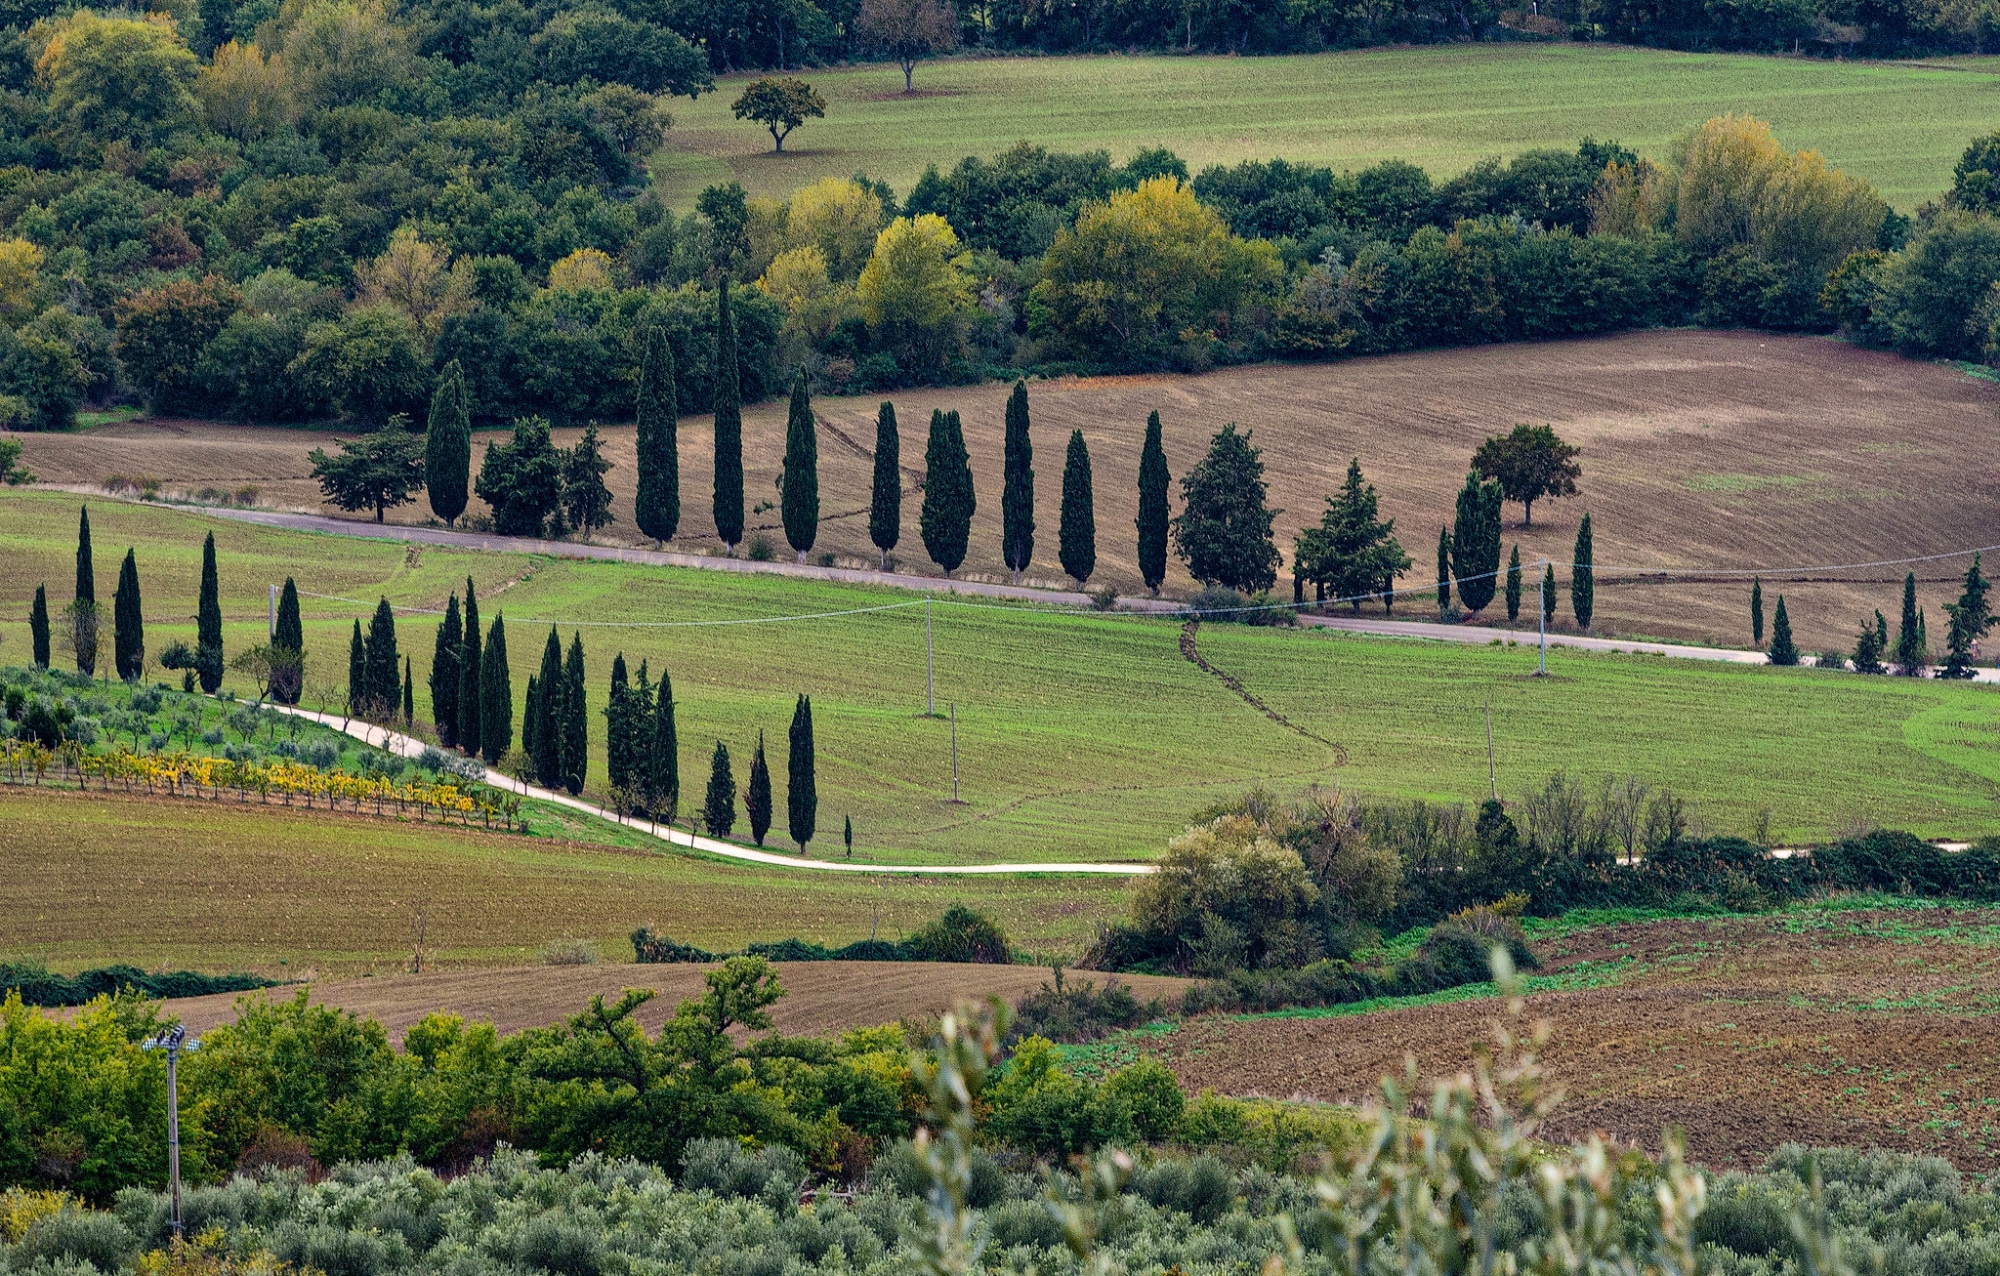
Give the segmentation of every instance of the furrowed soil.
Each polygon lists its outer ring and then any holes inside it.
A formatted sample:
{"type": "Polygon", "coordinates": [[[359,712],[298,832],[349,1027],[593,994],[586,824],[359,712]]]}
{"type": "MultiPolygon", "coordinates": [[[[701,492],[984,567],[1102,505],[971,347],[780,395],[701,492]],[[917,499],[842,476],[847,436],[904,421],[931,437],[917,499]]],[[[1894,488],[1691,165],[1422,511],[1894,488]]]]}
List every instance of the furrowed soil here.
{"type": "MultiPolygon", "coordinates": [[[[1517,504],[1506,507],[1504,539],[1528,562],[1570,560],[1580,515],[1592,512],[1597,567],[1595,632],[1747,646],[1749,580],[1691,582],[1658,573],[1695,568],[1766,569],[1765,594],[1785,594],[1796,638],[1807,650],[1851,646],[1861,619],[1881,608],[1895,625],[1904,568],[1782,571],[1941,553],[1990,543],[2000,518],[2000,475],[1986,449],[2000,387],[1954,370],[1825,340],[1738,332],[1667,331],[1585,340],[1416,353],[1312,366],[1259,366],[1205,374],[1063,379],[1030,387],[1040,486],[1033,583],[1069,587],[1054,559],[1063,440],[1080,427],[1092,451],[1099,567],[1091,583],[1139,593],[1134,541],[1137,460],[1148,412],[1160,410],[1171,469],[1185,474],[1223,423],[1238,422],[1262,449],[1281,549],[1317,517],[1357,456],[1415,565],[1402,587],[1426,588],[1437,527],[1450,522],[1456,494],[1477,443],[1520,422],[1547,423],[1582,449],[1579,497],[1537,505],[1530,528],[1517,504]]],[[[158,479],[170,495],[255,487],[259,504],[324,512],[305,454],[332,441],[325,432],[167,421],[112,424],[68,435],[24,435],[25,463],[47,483],[95,486],[115,476],[158,479]]],[[[925,424],[935,406],[962,410],[979,500],[963,579],[1002,581],[999,496],[1005,385],[898,393],[905,475],[903,570],[931,571],[915,526],[925,424]]],[[[822,518],[816,550],[847,566],[875,566],[867,528],[876,398],[820,397],[822,518]]],[[[689,417],[680,428],[685,515],[676,549],[713,552],[704,499],[712,483],[710,421],[689,417]]],[[[782,455],[786,405],[777,399],[745,412],[746,491],[771,492],[782,455]]],[[[639,545],[630,517],[635,481],[633,430],[605,430],[616,519],[601,539],[639,545]]],[[[1965,560],[1919,564],[1919,601],[1940,624],[1965,560]]],[[[774,510],[749,521],[781,554],[786,551],[774,510]]],[[[421,503],[390,512],[392,520],[422,523],[429,513],[421,503]]],[[[1175,562],[1168,589],[1193,588],[1175,562]]],[[[1571,623],[1565,590],[1557,623],[1571,623]]],[[[1498,601],[1479,619],[1505,618],[1498,601]]]]}
{"type": "MultiPolygon", "coordinates": [[[[1546,1134],[1562,1142],[1597,1132],[1658,1151],[1663,1128],[1681,1128],[1693,1159],[1716,1168],[1751,1168],[1783,1142],[1886,1148],[1945,1156],[1966,1170],[1992,1172],[2000,1162],[2000,909],[1903,909],[1622,924],[1543,943],[1544,967],[1527,1002],[1527,1019],[1548,1021],[1553,1034],[1542,1055],[1548,1074],[1567,1094],[1546,1134]]],[[[1411,1059],[1426,1080],[1456,1073],[1491,1039],[1501,1003],[1487,997],[1352,1014],[1210,1017],[1149,1042],[1188,1088],[1348,1103],[1366,1101],[1386,1074],[1400,1076],[1411,1059]]]]}

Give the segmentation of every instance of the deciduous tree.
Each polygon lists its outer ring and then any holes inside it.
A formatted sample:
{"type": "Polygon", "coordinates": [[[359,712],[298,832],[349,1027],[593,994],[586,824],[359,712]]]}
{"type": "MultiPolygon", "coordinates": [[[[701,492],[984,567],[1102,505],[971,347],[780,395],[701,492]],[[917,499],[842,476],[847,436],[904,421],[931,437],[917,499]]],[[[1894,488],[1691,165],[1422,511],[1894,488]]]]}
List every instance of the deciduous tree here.
{"type": "Polygon", "coordinates": [[[517,419],[510,442],[497,446],[489,440],[475,488],[476,494],[493,508],[495,530],[505,535],[539,537],[547,532],[551,516],[560,515],[563,487],[564,454],[552,445],[548,420],[536,415],[517,419]]]}
{"type": "Polygon", "coordinates": [[[862,0],[856,26],[863,40],[886,53],[902,69],[905,76],[905,93],[913,92],[913,69],[919,59],[955,49],[958,43],[958,16],[952,5],[941,0],[862,0]]]}
{"type": "Polygon", "coordinates": [[[1518,423],[1508,435],[1488,438],[1473,455],[1472,467],[1480,476],[1497,480],[1506,499],[1524,504],[1524,525],[1532,524],[1532,505],[1536,500],[1574,496],[1581,469],[1576,459],[1579,449],[1562,441],[1549,425],[1535,426],[1518,423]]]}
{"type": "Polygon", "coordinates": [[[764,77],[750,83],[731,106],[736,118],[753,120],[765,126],[774,140],[774,153],[782,153],[784,138],[807,119],[824,117],[826,110],[825,99],[804,80],[794,77],[764,77]]]}

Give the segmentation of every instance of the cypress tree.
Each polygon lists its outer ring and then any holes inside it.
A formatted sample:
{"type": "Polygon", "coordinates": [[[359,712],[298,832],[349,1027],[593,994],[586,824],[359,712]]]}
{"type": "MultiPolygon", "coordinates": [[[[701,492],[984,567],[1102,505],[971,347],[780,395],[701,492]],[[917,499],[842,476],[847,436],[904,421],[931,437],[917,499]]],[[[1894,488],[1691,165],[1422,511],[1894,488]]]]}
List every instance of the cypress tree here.
{"type": "Polygon", "coordinates": [[[816,832],[817,804],[815,744],[810,698],[800,694],[790,728],[788,759],[788,832],[802,854],[816,832]]]}
{"type": "Polygon", "coordinates": [[[366,650],[358,617],[353,623],[348,665],[347,711],[350,717],[365,717],[366,689],[366,650]]]}
{"type": "Polygon", "coordinates": [[[1003,559],[1012,572],[1014,584],[1019,585],[1022,572],[1032,561],[1034,538],[1034,482],[1028,399],[1024,381],[1017,380],[1006,406],[1003,454],[1002,529],[1003,559]]]}
{"type": "Polygon", "coordinates": [[[680,795],[677,734],[674,703],[669,673],[664,668],[657,692],[657,704],[652,717],[652,729],[647,763],[649,768],[648,799],[650,814],[658,821],[671,824],[677,815],[680,795]]]}
{"type": "Polygon", "coordinates": [[[607,782],[613,787],[630,791],[633,782],[631,721],[628,702],[631,692],[630,680],[622,650],[614,658],[606,707],[603,711],[606,718],[607,782]]]}
{"type": "Polygon", "coordinates": [[[1557,604],[1557,589],[1552,563],[1545,565],[1545,574],[1543,580],[1541,594],[1542,624],[1546,626],[1553,623],[1557,604]]]}
{"type": "Polygon", "coordinates": [[[202,691],[212,695],[219,689],[224,669],[223,623],[219,600],[219,580],[213,532],[205,537],[198,604],[197,625],[196,671],[202,691]]]}
{"type": "Polygon", "coordinates": [[[726,277],[718,282],[713,379],[714,458],[714,487],[713,514],[717,533],[731,554],[742,539],[744,527],[744,500],[739,366],[730,301],[730,283],[726,277]]]}
{"type": "Polygon", "coordinates": [[[896,414],[892,403],[884,400],[879,407],[873,465],[872,491],[869,521],[870,539],[880,552],[880,568],[886,572],[889,566],[888,555],[900,540],[901,499],[900,446],[896,414]]]}
{"type": "Polygon", "coordinates": [[[802,371],[796,376],[791,399],[781,477],[781,519],[788,542],[796,552],[798,561],[803,563],[816,540],[819,512],[816,425],[805,375],[802,371]]]}
{"type": "Polygon", "coordinates": [[[556,629],[552,624],[536,681],[533,725],[532,762],[537,779],[544,787],[557,788],[563,784],[562,755],[561,708],[564,697],[564,685],[561,644],[556,629]]]}
{"type": "Polygon", "coordinates": [[[1518,543],[1512,549],[1509,561],[1505,583],[1505,601],[1507,616],[1510,623],[1518,619],[1522,597],[1522,567],[1518,543]]]}
{"type": "Polygon", "coordinates": [[[1095,563],[1094,501],[1090,460],[1085,441],[1079,428],[1072,432],[1067,448],[1063,478],[1059,542],[1059,553],[1064,570],[1082,587],[1094,571],[1095,563]]]}
{"type": "Polygon", "coordinates": [[[573,638],[564,672],[562,763],[564,786],[573,796],[581,791],[587,777],[588,741],[584,655],[579,632],[573,632],[573,638]]]}
{"type": "Polygon", "coordinates": [[[456,705],[458,714],[456,739],[458,747],[470,754],[479,750],[482,742],[481,704],[482,684],[482,642],[479,616],[473,582],[469,575],[466,584],[463,624],[463,641],[457,665],[459,677],[456,705]]]}
{"type": "Polygon", "coordinates": [[[634,518],[641,531],[659,544],[671,539],[677,530],[680,510],[677,429],[677,378],[673,355],[663,327],[655,322],[644,329],[636,411],[637,437],[637,492],[634,518]]]}
{"type": "Polygon", "coordinates": [[[1895,661],[1902,676],[1917,677],[1928,660],[1917,602],[1914,572],[1910,571],[1906,576],[1902,601],[1902,613],[1898,639],[1895,650],[1895,661]]]}
{"type": "Polygon", "coordinates": [[[1168,531],[1170,526],[1169,491],[1171,475],[1164,453],[1159,413],[1155,409],[1149,416],[1143,444],[1138,477],[1137,556],[1142,579],[1156,597],[1166,572],[1168,531]]]}
{"type": "Polygon", "coordinates": [[[732,832],[735,820],[735,794],[729,754],[724,744],[718,740],[712,759],[711,772],[706,791],[703,809],[703,827],[710,837],[725,838],[732,832]]]}
{"type": "Polygon", "coordinates": [[[853,843],[853,832],[851,816],[844,818],[843,837],[846,850],[846,858],[851,859],[853,843]]]}
{"type": "Polygon", "coordinates": [[[80,512],[75,578],[73,640],[78,671],[86,677],[94,676],[97,653],[97,623],[91,538],[87,507],[83,507],[80,512]]]}
{"type": "Polygon", "coordinates": [[[1573,613],[1580,628],[1589,629],[1594,608],[1593,546],[1591,516],[1585,512],[1580,522],[1573,552],[1573,562],[1570,590],[1573,613]]]}
{"type": "Polygon", "coordinates": [[[1753,586],[1750,601],[1751,626],[1754,645],[1762,647],[1764,638],[1764,609],[1760,578],[1753,578],[1753,586]]]}
{"type": "Polygon", "coordinates": [[[435,632],[433,658],[429,679],[429,689],[434,722],[442,745],[446,748],[455,747],[457,741],[459,677],[458,663],[463,642],[458,597],[455,591],[449,598],[444,618],[435,632]]]}
{"type": "Polygon", "coordinates": [[[1449,530],[1441,526],[1437,549],[1437,603],[1441,618],[1449,613],[1451,606],[1451,578],[1450,574],[1451,542],[1449,530]]]}
{"type": "Polygon", "coordinates": [[[522,734],[522,749],[528,760],[528,769],[532,773],[538,749],[537,735],[541,714],[541,704],[538,677],[530,674],[527,682],[524,707],[522,734]]]}
{"type": "Polygon", "coordinates": [[[1772,639],[1768,655],[1770,664],[1780,666],[1796,666],[1799,662],[1799,652],[1794,644],[1784,596],[1780,594],[1773,614],[1772,639]]]}
{"type": "Polygon", "coordinates": [[[1875,613],[1878,640],[1878,645],[1881,651],[1885,653],[1889,652],[1888,633],[1886,619],[1878,608],[1875,613]]]}
{"type": "Polygon", "coordinates": [[[394,717],[401,690],[400,664],[393,611],[384,597],[379,602],[369,628],[365,648],[364,694],[367,714],[373,714],[386,721],[394,717]]]}
{"type": "Polygon", "coordinates": [[[51,659],[51,630],[45,585],[38,584],[30,614],[31,637],[34,663],[38,668],[48,669],[51,659]]]}
{"type": "Polygon", "coordinates": [[[465,511],[469,493],[471,452],[469,403],[465,378],[460,362],[454,358],[444,368],[431,399],[425,437],[425,484],[431,509],[450,526],[465,511]]]}
{"type": "Polygon", "coordinates": [[[761,848],[771,825],[773,810],[773,797],[763,735],[760,731],[749,774],[744,800],[754,842],[761,848]]]}
{"type": "Polygon", "coordinates": [[[1991,628],[1994,616],[1986,600],[1989,586],[1981,571],[1981,554],[1976,554],[1966,574],[1958,601],[1945,606],[1949,619],[1946,661],[1938,676],[1955,679],[1969,679],[1974,676],[1971,663],[1973,644],[1991,628]]]}
{"type": "Polygon", "coordinates": [[[947,576],[963,562],[967,549],[970,523],[976,508],[973,481],[958,411],[933,410],[926,452],[926,473],[919,528],[928,554],[947,576]]]}
{"type": "Polygon", "coordinates": [[[1458,496],[1451,541],[1451,565],[1461,603],[1469,613],[1479,613],[1495,597],[1500,559],[1500,514],[1503,490],[1497,482],[1483,479],[1475,472],[1469,474],[1458,496]]]}
{"type": "Polygon", "coordinates": [[[122,681],[135,681],[143,674],[145,661],[142,607],[135,553],[130,548],[121,565],[114,601],[114,657],[116,670],[122,681]]]}
{"type": "Polygon", "coordinates": [[[507,655],[503,613],[498,613],[488,633],[481,661],[480,755],[489,764],[497,763],[513,745],[513,713],[510,669],[507,655]]]}
{"type": "Polygon", "coordinates": [[[303,634],[299,595],[293,578],[288,576],[280,595],[272,644],[275,649],[288,653],[294,658],[281,676],[274,676],[270,687],[272,698],[279,703],[297,704],[303,691],[303,634]]]}
{"type": "Polygon", "coordinates": [[[402,693],[402,706],[404,723],[407,728],[413,724],[414,716],[414,679],[410,656],[405,655],[404,660],[404,671],[402,693]]]}

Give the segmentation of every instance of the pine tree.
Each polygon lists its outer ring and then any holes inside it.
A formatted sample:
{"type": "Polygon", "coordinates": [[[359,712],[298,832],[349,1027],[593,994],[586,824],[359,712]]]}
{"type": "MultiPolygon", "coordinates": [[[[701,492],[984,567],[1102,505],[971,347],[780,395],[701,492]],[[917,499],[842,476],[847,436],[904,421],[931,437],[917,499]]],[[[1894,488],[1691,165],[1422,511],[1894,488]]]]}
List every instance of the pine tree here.
{"type": "Polygon", "coordinates": [[[76,563],[72,640],[78,671],[87,678],[95,674],[98,640],[98,633],[91,538],[87,507],[82,507],[80,516],[76,563]]]}
{"type": "Polygon", "coordinates": [[[1760,578],[1753,578],[1753,587],[1750,600],[1751,626],[1754,646],[1763,646],[1765,618],[1760,578]]]}
{"type": "Polygon", "coordinates": [[[712,759],[711,772],[706,791],[702,815],[704,829],[711,838],[726,838],[732,832],[735,820],[735,793],[729,754],[724,744],[718,740],[712,759]]]}
{"type": "Polygon", "coordinates": [[[816,833],[817,805],[815,742],[810,698],[801,694],[796,704],[789,735],[787,811],[788,815],[788,832],[802,854],[816,833]]]}
{"type": "Polygon", "coordinates": [[[1008,400],[1005,415],[1002,506],[1003,560],[1012,571],[1014,584],[1019,585],[1023,571],[1032,561],[1034,541],[1034,481],[1028,398],[1024,381],[1017,380],[1008,400]]]}
{"type": "Polygon", "coordinates": [[[567,514],[570,528],[583,532],[587,543],[593,533],[616,520],[610,509],[615,499],[604,482],[604,475],[613,466],[603,457],[601,440],[596,424],[591,422],[576,445],[562,454],[562,486],[561,507],[567,514]]]}
{"type": "Polygon", "coordinates": [[[212,695],[220,688],[224,670],[223,623],[219,600],[219,581],[213,532],[205,537],[198,604],[197,624],[196,671],[202,691],[212,695]]]}
{"type": "Polygon", "coordinates": [[[1542,584],[1540,604],[1542,613],[1541,623],[1545,626],[1551,625],[1554,620],[1557,602],[1557,587],[1552,564],[1545,564],[1545,573],[1542,584]]]}
{"type": "Polygon", "coordinates": [[[677,814],[680,795],[680,782],[678,770],[678,748],[675,708],[669,673],[664,668],[657,691],[657,702],[652,717],[652,726],[647,763],[649,771],[647,798],[649,812],[655,820],[671,825],[677,814]]]}
{"type": "Polygon", "coordinates": [[[958,411],[933,410],[926,452],[926,472],[920,516],[920,532],[928,554],[947,576],[961,564],[967,551],[970,524],[976,508],[973,481],[958,411]]]}
{"type": "Polygon", "coordinates": [[[1459,494],[1451,541],[1451,569],[1456,579],[1460,602],[1468,613],[1479,613],[1495,597],[1500,557],[1500,519],[1502,488],[1497,482],[1482,479],[1475,473],[1469,473],[1459,494]]]}
{"type": "Polygon", "coordinates": [[[468,575],[465,593],[463,643],[458,660],[459,682],[457,697],[458,722],[456,738],[458,747],[468,754],[479,751],[483,737],[481,720],[482,666],[482,642],[476,596],[472,579],[468,575]]]}
{"type": "Polygon", "coordinates": [[[365,709],[360,716],[379,718],[385,722],[393,718],[400,695],[401,669],[393,611],[385,597],[379,601],[368,631],[365,647],[364,696],[365,709]]]}
{"type": "Polygon", "coordinates": [[[630,791],[633,785],[632,748],[632,726],[629,701],[632,689],[624,656],[621,650],[614,657],[606,706],[603,711],[606,721],[607,783],[615,788],[630,791]]]}
{"type": "Polygon", "coordinates": [[[513,730],[511,675],[507,654],[503,612],[497,614],[488,633],[481,660],[480,754],[487,764],[497,763],[512,746],[513,730]]]}
{"type": "Polygon", "coordinates": [[[1976,554],[1965,576],[1960,597],[1956,603],[1945,604],[1949,620],[1946,661],[1938,676],[1955,679],[1970,679],[1974,676],[1972,665],[1974,644],[1991,628],[1994,616],[1987,602],[1988,584],[1981,572],[1981,554],[1976,554]]]}
{"type": "Polygon", "coordinates": [[[351,717],[365,717],[367,687],[366,678],[367,671],[365,646],[360,622],[357,617],[353,624],[348,665],[347,713],[351,717]]]}
{"type": "Polygon", "coordinates": [[[1267,506],[1268,489],[1260,450],[1253,445],[1249,430],[1239,434],[1233,421],[1213,436],[1205,456],[1181,479],[1182,511],[1170,524],[1177,551],[1192,576],[1201,583],[1253,594],[1271,589],[1282,558],[1270,533],[1277,512],[1267,506]]]}
{"type": "Polygon", "coordinates": [[[1886,623],[1878,609],[1875,615],[1875,624],[1864,617],[1857,639],[1853,660],[1855,672],[1865,674],[1881,674],[1886,670],[1881,658],[1885,655],[1886,623]]]}
{"type": "Polygon", "coordinates": [[[424,480],[431,509],[450,526],[464,512],[468,501],[471,462],[470,413],[466,381],[461,364],[455,358],[445,365],[432,395],[426,429],[424,480]]]}
{"type": "Polygon", "coordinates": [[[764,736],[760,730],[756,750],[753,756],[744,798],[745,809],[755,844],[761,848],[771,825],[773,811],[773,797],[770,775],[766,758],[764,736]]]}
{"type": "Polygon", "coordinates": [[[1505,602],[1508,622],[1517,621],[1522,599],[1522,567],[1519,547],[1517,543],[1512,549],[1508,565],[1505,583],[1505,602]]]}
{"type": "Polygon", "coordinates": [[[303,633],[299,595],[293,578],[288,576],[280,595],[272,643],[273,648],[289,657],[274,674],[270,686],[271,697],[278,703],[297,704],[303,691],[303,633]]]}
{"type": "Polygon", "coordinates": [[[1878,643],[1879,650],[1886,655],[1890,652],[1886,619],[1878,608],[1875,613],[1878,643]]]}
{"type": "Polygon", "coordinates": [[[1150,591],[1157,596],[1166,571],[1168,530],[1170,524],[1169,491],[1171,476],[1163,448],[1160,414],[1155,409],[1149,416],[1143,444],[1138,477],[1137,557],[1142,578],[1150,591]]]}
{"type": "Polygon", "coordinates": [[[1314,582],[1316,599],[1346,601],[1357,615],[1365,598],[1380,592],[1388,609],[1388,590],[1411,563],[1394,534],[1394,521],[1379,518],[1379,497],[1374,487],[1366,483],[1357,459],[1352,459],[1340,493],[1328,498],[1319,524],[1302,532],[1295,541],[1294,576],[1314,582]]]}
{"type": "Polygon", "coordinates": [[[588,742],[585,671],[585,660],[579,632],[573,632],[573,638],[564,670],[564,686],[562,760],[564,786],[573,796],[581,791],[587,778],[588,742]]]}
{"type": "Polygon", "coordinates": [[[1448,528],[1441,526],[1437,548],[1436,577],[1436,588],[1438,608],[1441,618],[1449,614],[1452,603],[1450,564],[1452,546],[1448,528]]]}
{"type": "Polygon", "coordinates": [[[1773,614],[1771,643],[1768,654],[1769,662],[1777,666],[1796,666],[1799,662],[1799,652],[1794,644],[1784,596],[1780,594],[1773,614]]]}
{"type": "Polygon", "coordinates": [[[404,662],[402,697],[403,718],[406,729],[414,724],[414,679],[410,656],[405,655],[404,662]]]}
{"type": "Polygon", "coordinates": [[[680,509],[677,426],[677,377],[673,355],[663,327],[655,322],[644,329],[637,402],[637,492],[634,518],[642,533],[663,545],[677,532],[680,509]]]}
{"type": "Polygon", "coordinates": [[[895,411],[892,402],[885,401],[879,406],[874,454],[869,528],[871,541],[879,549],[881,570],[886,572],[889,567],[888,555],[899,543],[902,492],[901,487],[899,431],[895,411]]]}
{"type": "Polygon", "coordinates": [[[726,277],[718,283],[714,358],[713,365],[714,475],[713,516],[718,536],[731,554],[742,539],[744,527],[744,490],[741,423],[740,376],[730,299],[730,283],[726,277]]]}
{"type": "Polygon", "coordinates": [[[535,685],[536,691],[532,763],[539,783],[554,790],[563,784],[562,755],[563,737],[561,725],[564,690],[562,650],[558,633],[552,624],[535,685]]]}
{"type": "Polygon", "coordinates": [[[129,549],[121,565],[114,601],[114,653],[115,667],[120,679],[128,682],[135,681],[143,675],[145,660],[142,603],[134,550],[129,549]]]}
{"type": "Polygon", "coordinates": [[[39,668],[48,669],[51,661],[51,628],[45,586],[38,583],[30,615],[31,639],[34,665],[39,668]]]}
{"type": "Polygon", "coordinates": [[[1059,554],[1064,570],[1077,581],[1079,588],[1086,584],[1095,567],[1095,538],[1094,505],[1090,459],[1086,444],[1080,428],[1072,431],[1068,445],[1064,467],[1059,535],[1059,554]]]}
{"type": "Polygon", "coordinates": [[[1895,653],[1897,671],[1901,676],[1916,677],[1929,662],[1917,601],[1914,571],[1907,573],[1903,594],[1901,623],[1895,653]]]}
{"type": "Polygon", "coordinates": [[[799,562],[803,563],[816,540],[820,512],[816,426],[805,374],[802,370],[796,377],[792,392],[781,476],[781,520],[788,542],[795,551],[799,562]]]}
{"type": "Polygon", "coordinates": [[[1574,548],[1570,590],[1573,613],[1580,628],[1589,630],[1594,608],[1593,550],[1591,516],[1585,512],[1580,522],[1574,548]]]}
{"type": "Polygon", "coordinates": [[[454,748],[457,740],[459,677],[458,663],[463,642],[458,598],[455,592],[449,598],[444,618],[435,632],[433,658],[429,679],[429,689],[432,711],[440,742],[446,748],[454,748]]]}

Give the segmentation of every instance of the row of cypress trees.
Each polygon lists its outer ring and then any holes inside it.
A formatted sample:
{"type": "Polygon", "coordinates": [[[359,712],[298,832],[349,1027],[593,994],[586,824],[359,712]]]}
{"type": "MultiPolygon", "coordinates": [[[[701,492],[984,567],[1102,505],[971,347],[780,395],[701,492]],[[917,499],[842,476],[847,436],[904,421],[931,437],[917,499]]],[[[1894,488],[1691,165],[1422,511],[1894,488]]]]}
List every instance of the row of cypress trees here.
{"type": "Polygon", "coordinates": [[[642,662],[635,682],[630,677],[622,650],[614,657],[608,702],[604,712],[606,723],[607,780],[616,806],[622,811],[637,811],[659,822],[672,823],[678,814],[680,795],[677,730],[671,678],[663,668],[657,689],[651,683],[648,662],[642,662]]]}
{"type": "MultiPolygon", "coordinates": [[[[789,730],[787,808],[787,832],[802,854],[817,832],[816,748],[810,696],[799,695],[789,730]]],[[[731,757],[726,744],[718,739],[711,757],[711,768],[701,813],[702,828],[712,837],[728,837],[736,824],[736,790],[731,757]]],[[[742,798],[753,839],[761,848],[771,827],[774,813],[774,799],[763,731],[759,732],[742,798]]],[[[851,848],[851,821],[845,831],[851,848]]]]}
{"type": "Polygon", "coordinates": [[[429,685],[434,720],[442,744],[496,764],[513,744],[513,704],[503,613],[497,615],[482,641],[474,582],[467,578],[463,613],[457,593],[450,595],[443,620],[436,629],[429,685]]]}
{"type": "Polygon", "coordinates": [[[538,675],[531,675],[526,690],[522,742],[536,781],[546,786],[563,788],[573,795],[581,791],[587,775],[588,727],[585,694],[585,660],[579,633],[574,635],[566,661],[558,633],[552,624],[538,675]]]}
{"type": "MultiPolygon", "coordinates": [[[[1519,544],[1513,546],[1503,575],[1500,564],[1502,486],[1472,471],[1460,491],[1453,525],[1440,528],[1437,555],[1437,599],[1441,616],[1451,611],[1453,582],[1456,578],[1459,603],[1467,613],[1478,614],[1501,592],[1508,621],[1518,620],[1525,592],[1519,544]]],[[[1594,613],[1594,541],[1591,516],[1586,512],[1580,521],[1570,564],[1569,593],[1572,613],[1579,627],[1589,630],[1594,613]]],[[[1543,624],[1554,622],[1559,596],[1553,563],[1546,565],[1540,591],[1543,624]]]]}

